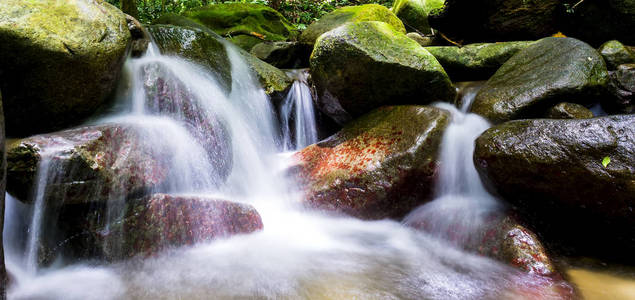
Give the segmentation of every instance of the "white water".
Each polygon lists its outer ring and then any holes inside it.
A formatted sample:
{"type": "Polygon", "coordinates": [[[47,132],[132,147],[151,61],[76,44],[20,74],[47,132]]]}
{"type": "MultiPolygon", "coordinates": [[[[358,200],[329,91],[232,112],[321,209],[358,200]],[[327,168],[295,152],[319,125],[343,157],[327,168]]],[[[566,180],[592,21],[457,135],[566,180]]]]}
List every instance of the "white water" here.
{"type": "Polygon", "coordinates": [[[500,203],[486,191],[473,164],[474,141],[484,131],[490,127],[489,123],[479,115],[467,112],[479,89],[474,87],[468,87],[461,102],[461,111],[452,105],[445,103],[437,103],[437,107],[445,109],[451,113],[452,120],[444,134],[440,151],[440,176],[436,191],[436,199],[418,208],[409,214],[404,220],[404,224],[414,224],[425,220],[425,230],[432,235],[442,238],[460,246],[468,244],[470,239],[475,237],[478,232],[482,230],[488,218],[502,209],[500,203]]]}
{"type": "MultiPolygon", "coordinates": [[[[228,46],[233,75],[232,92],[227,96],[218,85],[213,74],[182,59],[150,54],[127,63],[131,92],[121,96],[123,109],[114,116],[100,121],[136,124],[144,136],[157,141],[175,164],[173,172],[175,176],[167,189],[175,193],[203,193],[253,204],[262,216],[265,229],[260,232],[168,251],[155,258],[102,265],[77,264],[64,266],[58,264],[35,273],[24,268],[19,235],[24,229],[20,222],[28,209],[11,197],[7,198],[7,217],[5,221],[5,245],[7,249],[8,268],[14,279],[8,295],[13,299],[201,299],[254,298],[279,299],[452,299],[499,298],[509,296],[509,290],[517,287],[521,274],[492,260],[463,252],[438,239],[406,227],[394,221],[362,221],[350,218],[333,218],[295,208],[296,197],[291,180],[275,170],[282,170],[285,162],[276,152],[280,145],[271,105],[237,52],[228,46]],[[168,113],[152,109],[141,84],[155,84],[138,74],[158,66],[167,70],[181,84],[185,85],[199,111],[203,111],[205,118],[215,118],[224,127],[222,135],[230,140],[232,163],[227,179],[221,182],[219,178],[223,172],[199,151],[192,148],[198,142],[200,149],[205,148],[205,141],[198,140],[189,127],[187,118],[172,111],[168,113]]],[[[460,194],[476,192],[470,186],[455,193],[460,194]]]]}
{"type": "Polygon", "coordinates": [[[308,73],[304,70],[293,70],[286,73],[295,80],[280,109],[280,114],[283,137],[284,151],[297,150],[301,149],[318,141],[318,136],[316,122],[316,118],[312,96],[310,88],[307,82],[308,73]]]}

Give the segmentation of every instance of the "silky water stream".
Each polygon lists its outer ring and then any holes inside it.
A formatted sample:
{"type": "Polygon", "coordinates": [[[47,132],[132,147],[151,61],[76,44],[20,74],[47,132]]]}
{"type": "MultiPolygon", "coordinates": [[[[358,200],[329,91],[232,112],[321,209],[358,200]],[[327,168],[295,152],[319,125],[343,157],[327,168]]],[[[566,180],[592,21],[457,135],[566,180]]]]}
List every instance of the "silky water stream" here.
{"type": "MultiPolygon", "coordinates": [[[[463,219],[465,228],[477,227],[481,213],[497,209],[498,203],[485,192],[470,162],[474,138],[489,126],[480,117],[463,113],[448,105],[438,105],[452,112],[453,120],[443,142],[441,158],[443,165],[437,200],[412,212],[428,214],[441,229],[427,233],[416,230],[395,221],[363,221],[353,218],[329,216],[297,207],[299,193],[293,179],[285,176],[286,157],[279,152],[299,148],[316,140],[315,130],[307,129],[310,100],[304,85],[294,85],[289,102],[286,112],[296,111],[281,130],[289,137],[289,120],[294,119],[296,129],[295,144],[282,139],[273,107],[240,55],[231,45],[226,45],[231,64],[232,86],[229,94],[216,80],[217,74],[178,57],[161,55],[153,45],[145,56],[127,60],[116,114],[97,120],[98,124],[116,123],[134,127],[170,165],[171,179],[157,191],[175,194],[203,194],[253,205],[262,217],[264,229],[258,232],[165,251],[154,257],[109,263],[92,261],[86,262],[60,257],[48,267],[37,268],[35,244],[40,237],[46,208],[40,198],[59,172],[45,154],[39,169],[33,205],[26,205],[8,195],[4,230],[8,269],[12,277],[9,292],[10,299],[364,299],[495,299],[520,297],[539,280],[493,260],[465,252],[446,240],[443,235],[444,220],[455,217],[463,219]],[[173,93],[175,89],[187,91],[186,95],[171,97],[178,105],[166,108],[155,102],[151,90],[173,93]]],[[[106,218],[116,220],[121,213],[120,205],[111,204],[106,218]]],[[[119,203],[118,198],[108,202],[119,203]]]]}

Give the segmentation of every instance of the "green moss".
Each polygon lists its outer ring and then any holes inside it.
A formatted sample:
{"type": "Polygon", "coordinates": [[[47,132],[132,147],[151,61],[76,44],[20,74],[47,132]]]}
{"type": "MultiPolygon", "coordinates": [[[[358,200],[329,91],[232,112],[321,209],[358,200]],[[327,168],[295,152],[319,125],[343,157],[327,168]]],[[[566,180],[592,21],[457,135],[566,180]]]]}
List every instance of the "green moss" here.
{"type": "Polygon", "coordinates": [[[431,29],[428,20],[428,15],[432,11],[443,7],[445,0],[398,0],[393,3],[392,11],[402,20],[408,31],[418,31],[425,34],[430,33],[431,29]]]}
{"type": "Polygon", "coordinates": [[[617,40],[613,40],[605,43],[598,49],[607,64],[608,70],[615,70],[619,65],[624,64],[635,63],[635,53],[628,48],[617,40]]]}
{"type": "Polygon", "coordinates": [[[425,47],[441,64],[453,81],[464,81],[485,80],[489,78],[510,58],[521,50],[526,48],[534,42],[526,41],[520,41],[516,42],[487,43],[471,44],[463,47],[449,46],[443,46],[425,47]]]}
{"type": "Polygon", "coordinates": [[[183,14],[185,16],[208,27],[248,51],[257,43],[263,41],[284,41],[296,38],[298,34],[294,27],[278,12],[266,6],[257,4],[243,3],[227,3],[225,4],[216,4],[188,11],[183,14]]]}
{"type": "Polygon", "coordinates": [[[326,32],[342,25],[348,22],[379,21],[389,24],[396,30],[403,33],[406,33],[403,23],[390,10],[383,6],[375,4],[366,4],[366,5],[342,7],[324,16],[319,20],[311,25],[304,31],[300,37],[300,41],[307,44],[314,44],[319,36],[326,32]]]}

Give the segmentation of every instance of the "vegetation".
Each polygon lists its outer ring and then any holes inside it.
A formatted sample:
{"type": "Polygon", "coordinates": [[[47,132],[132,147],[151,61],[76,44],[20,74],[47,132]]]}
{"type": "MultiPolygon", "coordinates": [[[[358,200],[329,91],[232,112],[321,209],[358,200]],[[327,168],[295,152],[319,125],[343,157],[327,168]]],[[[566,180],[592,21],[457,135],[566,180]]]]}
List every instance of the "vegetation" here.
{"type": "Polygon", "coordinates": [[[190,9],[217,3],[229,3],[233,2],[252,3],[267,5],[277,10],[281,13],[300,30],[305,29],[309,24],[337,8],[344,6],[374,3],[380,4],[389,7],[392,5],[393,0],[252,0],[230,1],[202,0],[105,0],[108,2],[120,8],[125,12],[139,19],[141,22],[148,23],[166,13],[175,13],[180,14],[190,9]]]}

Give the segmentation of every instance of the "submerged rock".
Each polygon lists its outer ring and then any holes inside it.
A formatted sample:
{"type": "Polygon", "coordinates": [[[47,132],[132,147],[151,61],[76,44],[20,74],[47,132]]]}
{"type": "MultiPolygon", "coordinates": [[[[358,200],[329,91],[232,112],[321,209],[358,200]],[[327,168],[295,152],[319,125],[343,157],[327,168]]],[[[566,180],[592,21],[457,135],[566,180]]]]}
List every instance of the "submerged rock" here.
{"type": "Polygon", "coordinates": [[[169,172],[167,163],[161,160],[161,149],[155,149],[150,141],[141,138],[139,133],[130,126],[114,124],[82,127],[49,134],[33,136],[25,139],[15,141],[8,146],[7,157],[7,191],[21,200],[28,201],[44,156],[51,156],[47,177],[48,183],[44,198],[48,203],[65,204],[107,201],[111,199],[139,193],[157,186],[165,180],[169,172]]]}
{"type": "Polygon", "coordinates": [[[583,106],[579,104],[565,102],[561,102],[548,110],[547,117],[553,119],[587,119],[593,117],[593,112],[583,106]]]}
{"type": "Polygon", "coordinates": [[[63,128],[91,115],[104,102],[115,87],[130,40],[130,35],[124,14],[112,5],[101,1],[56,1],[52,0],[36,1],[5,0],[0,3],[0,69],[0,87],[3,93],[6,116],[7,133],[12,136],[20,136],[63,128]]]}
{"type": "Polygon", "coordinates": [[[406,27],[407,31],[418,31],[425,34],[431,33],[431,28],[428,22],[428,14],[435,9],[439,9],[443,7],[445,0],[397,0],[393,3],[392,12],[400,18],[406,27]]]}
{"type": "Polygon", "coordinates": [[[304,149],[293,155],[297,162],[295,169],[306,190],[305,204],[310,207],[350,215],[364,219],[400,218],[417,206],[429,200],[432,195],[437,169],[437,156],[442,136],[450,118],[449,113],[438,108],[422,106],[395,106],[379,108],[347,124],[341,131],[325,140],[304,149]]]}
{"type": "Polygon", "coordinates": [[[635,64],[626,64],[618,66],[616,71],[610,73],[611,79],[609,85],[609,89],[613,97],[608,97],[604,98],[601,104],[603,109],[612,113],[631,113],[635,112],[635,64]]]}
{"type": "Polygon", "coordinates": [[[311,24],[300,36],[300,42],[311,45],[315,44],[318,38],[323,34],[349,22],[354,22],[375,21],[384,22],[392,26],[396,32],[406,33],[403,23],[387,8],[381,5],[375,4],[366,4],[357,6],[348,6],[337,9],[330,13],[322,17],[317,21],[311,24]]]}
{"type": "MultiPolygon", "coordinates": [[[[536,235],[508,214],[501,212],[490,212],[483,220],[477,229],[473,228],[465,228],[466,225],[459,222],[448,227],[449,232],[441,233],[450,238],[449,242],[468,251],[496,259],[504,263],[518,268],[528,273],[544,276],[552,276],[557,275],[556,269],[543,246],[536,235]],[[466,235],[461,232],[470,233],[466,235]]],[[[434,232],[435,224],[431,224],[425,219],[418,215],[416,210],[404,220],[405,225],[427,232],[434,232]]]]}
{"type": "Polygon", "coordinates": [[[532,40],[549,36],[557,32],[559,15],[562,5],[561,0],[545,0],[537,1],[515,0],[446,0],[443,9],[429,17],[429,21],[431,26],[456,40],[462,40],[468,42],[526,40],[532,40]]]}
{"type": "Polygon", "coordinates": [[[455,91],[446,73],[436,59],[425,49],[385,22],[359,22],[349,23],[324,34],[318,39],[311,57],[311,73],[318,92],[318,105],[321,110],[341,124],[382,105],[407,104],[424,104],[436,101],[452,101],[455,95],[455,91]]]}
{"type": "Polygon", "coordinates": [[[209,32],[205,32],[193,27],[184,27],[168,25],[151,25],[146,27],[153,37],[162,54],[181,56],[210,69],[213,73],[217,74],[217,79],[227,92],[231,90],[232,81],[231,66],[225,47],[220,41],[220,37],[211,35],[209,32]]]}
{"type": "Polygon", "coordinates": [[[633,232],[635,232],[634,198],[635,190],[635,115],[622,115],[578,120],[550,120],[546,119],[513,121],[501,124],[488,130],[476,140],[474,159],[476,167],[484,182],[494,191],[511,203],[538,228],[540,232],[554,240],[561,240],[578,245],[580,251],[593,249],[607,253],[606,248],[616,257],[621,253],[633,253],[633,232]]]}
{"type": "Polygon", "coordinates": [[[471,44],[462,47],[452,46],[447,46],[425,47],[440,63],[453,81],[487,80],[508,60],[517,53],[534,43],[530,41],[517,41],[515,42],[487,43],[471,44]]]}
{"type": "Polygon", "coordinates": [[[246,3],[220,3],[202,7],[184,12],[183,15],[197,22],[206,26],[248,52],[255,45],[263,41],[285,41],[296,38],[298,34],[297,30],[278,12],[267,6],[258,4],[246,3]]]}
{"type": "Polygon", "coordinates": [[[624,64],[635,63],[635,54],[632,50],[616,40],[605,42],[598,50],[604,59],[607,65],[608,70],[615,70],[620,65],[624,64]]]}
{"type": "Polygon", "coordinates": [[[574,99],[580,103],[589,103],[604,94],[608,81],[608,74],[604,61],[597,51],[585,43],[575,39],[550,37],[541,40],[519,52],[507,61],[487,82],[477,95],[471,108],[472,112],[482,115],[494,123],[498,123],[514,119],[541,116],[548,108],[565,99],[574,99]]]}
{"type": "Polygon", "coordinates": [[[297,42],[264,42],[255,45],[251,50],[250,53],[262,60],[278,68],[294,69],[309,66],[309,58],[311,54],[312,48],[304,44],[297,42]]]}

